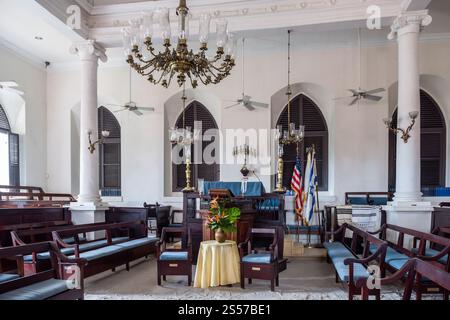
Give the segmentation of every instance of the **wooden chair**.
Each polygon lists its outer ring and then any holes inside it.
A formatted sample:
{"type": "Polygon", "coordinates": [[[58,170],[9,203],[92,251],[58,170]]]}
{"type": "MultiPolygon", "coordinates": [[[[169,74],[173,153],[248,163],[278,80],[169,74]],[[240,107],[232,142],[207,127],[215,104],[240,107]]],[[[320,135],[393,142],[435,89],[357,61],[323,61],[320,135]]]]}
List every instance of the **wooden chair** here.
{"type": "Polygon", "coordinates": [[[191,237],[189,229],[174,227],[167,227],[162,229],[161,239],[157,244],[157,259],[158,285],[161,286],[161,276],[165,282],[166,280],[166,276],[171,275],[184,275],[188,277],[188,286],[191,286],[192,280],[192,254],[191,237]],[[181,241],[188,244],[185,248],[177,249],[167,249],[167,240],[170,238],[187,238],[187,242],[181,241]]]}
{"type": "Polygon", "coordinates": [[[271,280],[271,291],[275,291],[275,286],[279,286],[279,273],[285,270],[287,265],[287,260],[279,256],[278,239],[278,233],[277,229],[254,228],[249,230],[247,238],[245,242],[239,244],[241,272],[241,288],[245,290],[245,281],[246,277],[251,285],[252,279],[271,280]],[[271,238],[272,242],[266,251],[260,252],[255,250],[254,244],[257,237],[271,238]]]}

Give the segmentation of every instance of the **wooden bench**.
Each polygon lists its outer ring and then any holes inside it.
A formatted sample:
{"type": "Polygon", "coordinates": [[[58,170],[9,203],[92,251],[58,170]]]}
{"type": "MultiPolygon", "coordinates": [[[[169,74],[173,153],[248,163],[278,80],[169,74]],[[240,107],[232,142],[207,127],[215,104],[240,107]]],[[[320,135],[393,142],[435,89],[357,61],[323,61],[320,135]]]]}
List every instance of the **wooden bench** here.
{"type": "MultiPolygon", "coordinates": [[[[386,252],[386,256],[384,262],[382,263],[384,267],[382,277],[384,277],[384,270],[388,270],[392,273],[395,273],[403,268],[410,258],[419,258],[430,263],[447,272],[450,272],[450,262],[449,258],[450,248],[450,239],[445,238],[437,235],[422,232],[394,225],[386,224],[379,228],[381,229],[371,234],[379,234],[381,239],[387,241],[389,247],[386,252]],[[411,248],[405,247],[405,236],[412,238],[412,244],[411,248]],[[442,249],[438,251],[432,248],[439,245],[442,249]],[[396,238],[396,241],[389,241],[388,238],[396,238]]],[[[417,300],[421,300],[422,294],[437,293],[441,293],[448,298],[448,291],[435,285],[432,281],[428,281],[428,279],[418,277],[414,284],[417,300]]],[[[370,249],[373,253],[374,248],[370,249]]]]}
{"type": "MultiPolygon", "coordinates": [[[[335,242],[324,242],[324,246],[327,251],[327,261],[332,263],[334,267],[336,276],[336,282],[340,282],[344,283],[348,286],[349,294],[349,300],[353,300],[354,295],[360,294],[360,290],[356,284],[359,279],[368,277],[369,273],[367,269],[371,262],[379,261],[383,262],[386,254],[387,243],[364,231],[359,229],[354,226],[344,223],[340,228],[333,233],[327,233],[327,240],[332,235],[335,242]],[[351,244],[347,245],[345,236],[348,229],[352,232],[351,244]],[[357,245],[362,244],[362,259],[358,256],[360,249],[357,245]],[[372,253],[368,252],[371,246],[375,246],[376,250],[372,253]]],[[[376,289],[370,291],[370,294],[376,296],[377,300],[380,299],[380,291],[376,289]]],[[[383,263],[379,267],[383,269],[383,263]]]]}
{"type": "MultiPolygon", "coordinates": [[[[406,279],[402,300],[411,300],[411,295],[414,288],[414,284],[415,278],[426,278],[437,286],[443,288],[447,291],[450,291],[450,274],[430,263],[421,260],[417,258],[411,258],[404,264],[402,268],[391,276],[386,278],[379,279],[380,290],[386,285],[393,284],[403,279],[406,279]]],[[[357,285],[361,290],[361,295],[363,300],[368,300],[370,290],[368,287],[368,279],[358,279],[357,285]]]]}
{"type": "Polygon", "coordinates": [[[89,261],[84,270],[84,276],[87,277],[109,270],[115,271],[115,268],[122,265],[126,265],[126,271],[130,270],[129,263],[133,261],[156,253],[157,238],[148,238],[146,220],[138,221],[115,223],[106,225],[88,226],[77,226],[71,229],[56,231],[53,232],[53,238],[62,252],[73,257],[85,259],[89,261]],[[107,234],[105,239],[92,241],[81,244],[68,244],[62,239],[73,237],[81,233],[89,233],[103,231],[107,234]],[[136,233],[136,227],[141,231],[136,233]]]}
{"type": "Polygon", "coordinates": [[[12,273],[0,275],[0,280],[2,277],[4,281],[0,281],[0,300],[82,300],[84,296],[83,283],[83,269],[86,261],[82,259],[69,259],[60,253],[54,242],[46,242],[16,247],[0,248],[0,259],[16,259],[17,263],[17,275],[12,273]],[[28,276],[24,276],[23,269],[23,256],[41,252],[50,252],[52,264],[52,268],[48,270],[28,276]],[[71,268],[72,271],[65,276],[60,271],[63,267],[67,269],[71,268]]]}

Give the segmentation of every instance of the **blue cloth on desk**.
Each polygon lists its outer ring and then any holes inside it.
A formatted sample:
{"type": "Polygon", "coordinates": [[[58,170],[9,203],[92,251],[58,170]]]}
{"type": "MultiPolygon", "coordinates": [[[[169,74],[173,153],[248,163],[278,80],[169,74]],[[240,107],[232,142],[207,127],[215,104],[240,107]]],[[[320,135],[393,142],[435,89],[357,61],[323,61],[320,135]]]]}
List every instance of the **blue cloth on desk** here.
{"type": "MultiPolygon", "coordinates": [[[[243,184],[240,182],[204,182],[204,191],[203,189],[204,194],[208,194],[210,189],[227,189],[232,192],[234,196],[238,196],[242,195],[241,189],[243,184]]],[[[244,196],[261,196],[265,192],[263,184],[260,182],[247,182],[247,191],[244,196]]]]}

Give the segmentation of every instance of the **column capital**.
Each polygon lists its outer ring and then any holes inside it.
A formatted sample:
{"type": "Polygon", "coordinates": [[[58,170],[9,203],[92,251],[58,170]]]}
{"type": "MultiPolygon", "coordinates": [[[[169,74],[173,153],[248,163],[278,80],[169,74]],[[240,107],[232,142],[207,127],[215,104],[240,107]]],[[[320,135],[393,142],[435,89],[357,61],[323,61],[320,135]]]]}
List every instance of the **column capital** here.
{"type": "Polygon", "coordinates": [[[401,35],[403,30],[411,32],[419,32],[424,27],[429,25],[432,21],[432,17],[428,14],[428,10],[421,10],[419,11],[414,11],[406,12],[402,13],[394,19],[393,23],[391,26],[391,31],[388,36],[388,39],[391,40],[395,39],[395,37],[401,35]],[[405,29],[408,28],[408,30],[405,29]]]}
{"type": "Polygon", "coordinates": [[[79,55],[80,60],[89,60],[93,61],[99,59],[103,62],[107,62],[106,49],[101,46],[93,40],[87,40],[85,41],[77,42],[72,45],[70,49],[70,53],[79,55]]]}

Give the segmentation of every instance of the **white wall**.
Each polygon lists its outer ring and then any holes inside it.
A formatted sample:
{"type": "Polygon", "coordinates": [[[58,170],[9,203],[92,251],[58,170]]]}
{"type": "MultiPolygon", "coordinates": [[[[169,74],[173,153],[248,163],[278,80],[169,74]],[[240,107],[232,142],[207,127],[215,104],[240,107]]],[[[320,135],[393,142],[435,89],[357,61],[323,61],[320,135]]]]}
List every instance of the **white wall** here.
{"type": "Polygon", "coordinates": [[[34,185],[46,187],[47,157],[46,118],[47,74],[43,66],[37,64],[21,56],[0,43],[0,81],[15,80],[20,86],[20,90],[25,92],[23,99],[17,97],[7,97],[3,94],[0,98],[2,104],[7,113],[13,132],[20,134],[20,158],[21,184],[28,185],[34,185]]]}
{"type": "MultiPolygon", "coordinates": [[[[329,95],[327,106],[321,105],[328,122],[330,138],[330,192],[324,194],[330,202],[336,195],[341,202],[346,191],[386,191],[388,180],[388,132],[381,120],[388,116],[390,108],[387,96],[379,103],[363,102],[358,106],[348,107],[345,101],[333,101],[331,97],[347,95],[347,89],[359,87],[358,49],[355,45],[353,35],[339,34],[321,36],[298,35],[293,46],[292,83],[310,83],[324,88],[329,95]]],[[[146,113],[142,118],[125,112],[118,115],[122,130],[122,185],[124,201],[139,204],[143,202],[169,202],[173,200],[164,193],[164,180],[171,173],[164,170],[167,160],[164,156],[164,148],[168,145],[166,130],[172,124],[166,123],[164,107],[168,100],[181,91],[173,85],[168,89],[152,85],[140,76],[133,75],[133,98],[139,105],[156,108],[156,113],[146,113]]],[[[70,175],[73,158],[71,154],[71,111],[79,103],[80,87],[80,74],[76,71],[55,71],[49,73],[47,78],[48,94],[47,169],[49,173],[48,187],[50,191],[72,192],[74,175],[70,175]]],[[[286,86],[286,46],[284,37],[270,41],[250,38],[248,42],[247,76],[246,90],[255,100],[269,102],[275,93],[286,86]]],[[[238,98],[241,93],[241,65],[239,61],[231,76],[218,85],[198,89],[221,102],[222,106],[206,105],[216,117],[220,129],[231,128],[269,128],[271,123],[270,110],[260,110],[250,113],[244,109],[223,109],[228,103],[223,101],[238,98]]],[[[396,42],[369,43],[363,50],[361,87],[368,89],[383,87],[388,88],[397,81],[397,49],[396,42]]],[[[99,98],[104,103],[123,103],[128,100],[128,67],[110,63],[101,67],[99,73],[99,98]]],[[[450,62],[448,55],[450,44],[444,40],[440,43],[431,41],[422,42],[420,46],[421,62],[421,73],[434,76],[450,82],[450,62]]],[[[221,179],[226,180],[236,180],[240,178],[238,165],[221,167],[221,179]]],[[[450,97],[441,91],[440,97],[435,97],[447,115],[450,107],[450,97]]],[[[269,177],[262,177],[267,190],[271,189],[269,177]]]]}

